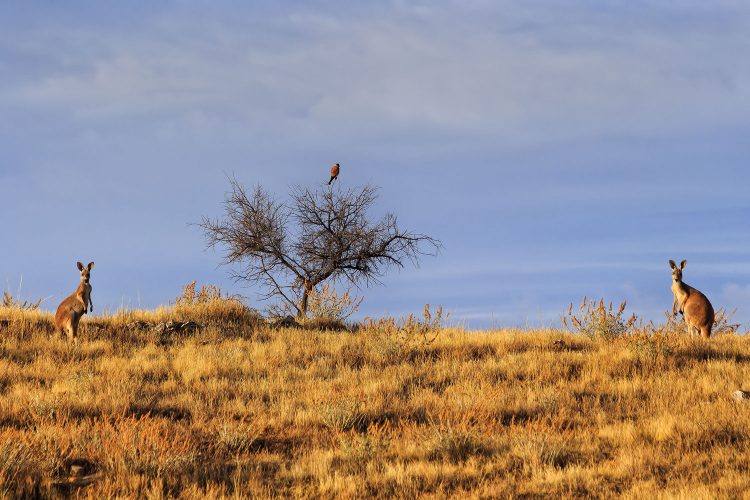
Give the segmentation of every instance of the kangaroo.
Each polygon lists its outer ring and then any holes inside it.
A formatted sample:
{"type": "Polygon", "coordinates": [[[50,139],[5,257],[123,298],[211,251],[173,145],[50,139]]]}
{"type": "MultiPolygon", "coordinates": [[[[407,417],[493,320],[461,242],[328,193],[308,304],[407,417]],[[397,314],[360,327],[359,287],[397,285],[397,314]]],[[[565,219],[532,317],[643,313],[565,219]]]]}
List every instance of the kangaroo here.
{"type": "Polygon", "coordinates": [[[714,321],[714,310],[708,298],[702,293],[696,289],[688,285],[682,281],[682,271],[686,265],[686,260],[683,260],[678,267],[674,261],[670,259],[669,263],[672,270],[672,275],[673,281],[671,289],[674,295],[673,308],[673,315],[677,316],[677,306],[679,303],[679,312],[683,314],[686,323],[691,336],[695,333],[699,332],[705,338],[709,338],[714,321]]]}
{"type": "Polygon", "coordinates": [[[78,324],[82,316],[87,313],[87,309],[93,313],[93,304],[91,300],[91,294],[92,288],[89,282],[90,278],[90,273],[94,266],[94,262],[90,262],[85,268],[81,262],[77,262],[77,266],[80,272],[81,279],[80,283],[75,292],[62,301],[56,312],[54,321],[56,332],[60,334],[67,333],[68,340],[77,341],[78,324]]]}

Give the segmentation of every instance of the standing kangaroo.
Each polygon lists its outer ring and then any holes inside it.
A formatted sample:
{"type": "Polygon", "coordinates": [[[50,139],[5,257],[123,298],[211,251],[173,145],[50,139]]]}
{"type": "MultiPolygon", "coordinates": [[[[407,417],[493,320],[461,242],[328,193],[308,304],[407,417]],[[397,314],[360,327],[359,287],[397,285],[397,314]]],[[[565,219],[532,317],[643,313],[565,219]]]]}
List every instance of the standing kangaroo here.
{"type": "Polygon", "coordinates": [[[89,283],[90,277],[90,273],[94,266],[94,262],[90,262],[85,268],[81,262],[77,262],[77,266],[80,272],[81,279],[80,283],[75,292],[62,301],[57,310],[55,316],[55,329],[58,334],[66,333],[69,340],[77,340],[78,325],[81,318],[86,313],[88,308],[93,313],[93,305],[91,299],[91,294],[92,288],[89,283]]]}
{"type": "Polygon", "coordinates": [[[714,321],[714,310],[708,298],[702,293],[696,289],[688,285],[682,281],[682,271],[686,265],[686,260],[682,261],[679,268],[672,259],[669,263],[672,270],[672,275],[673,281],[671,289],[674,295],[673,308],[673,315],[677,316],[677,306],[679,303],[679,310],[683,315],[689,331],[691,335],[697,331],[705,338],[710,337],[712,328],[714,321]]]}

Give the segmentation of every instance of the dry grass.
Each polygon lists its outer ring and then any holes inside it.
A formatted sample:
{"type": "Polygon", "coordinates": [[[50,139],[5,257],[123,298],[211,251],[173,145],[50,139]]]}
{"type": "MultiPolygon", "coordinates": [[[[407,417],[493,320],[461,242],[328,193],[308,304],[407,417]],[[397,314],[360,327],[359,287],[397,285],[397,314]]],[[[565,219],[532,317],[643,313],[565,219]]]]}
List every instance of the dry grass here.
{"type": "Polygon", "coordinates": [[[269,330],[251,321],[251,314],[239,304],[208,306],[193,302],[149,312],[133,312],[84,320],[81,342],[76,346],[50,336],[43,326],[50,316],[40,311],[2,310],[0,328],[0,495],[8,497],[76,494],[85,497],[338,497],[389,496],[532,497],[610,496],[641,497],[735,497],[750,489],[750,404],[733,401],[732,391],[750,386],[750,343],[741,335],[720,335],[708,340],[656,333],[594,338],[551,330],[475,332],[447,329],[426,335],[417,327],[411,340],[374,322],[354,333],[287,329],[269,330]],[[127,327],[134,320],[155,321],[192,319],[208,326],[196,333],[162,342],[151,333],[127,327]]]}

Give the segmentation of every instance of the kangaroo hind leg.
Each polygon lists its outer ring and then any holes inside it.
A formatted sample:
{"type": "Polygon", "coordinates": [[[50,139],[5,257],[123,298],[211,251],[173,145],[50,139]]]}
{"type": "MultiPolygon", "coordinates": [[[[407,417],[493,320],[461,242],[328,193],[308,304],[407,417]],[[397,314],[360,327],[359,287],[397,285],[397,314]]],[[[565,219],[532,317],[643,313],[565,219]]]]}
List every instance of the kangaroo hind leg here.
{"type": "Polygon", "coordinates": [[[77,318],[73,312],[67,319],[66,324],[66,329],[67,337],[69,341],[75,341],[77,336],[78,324],[77,318]]]}

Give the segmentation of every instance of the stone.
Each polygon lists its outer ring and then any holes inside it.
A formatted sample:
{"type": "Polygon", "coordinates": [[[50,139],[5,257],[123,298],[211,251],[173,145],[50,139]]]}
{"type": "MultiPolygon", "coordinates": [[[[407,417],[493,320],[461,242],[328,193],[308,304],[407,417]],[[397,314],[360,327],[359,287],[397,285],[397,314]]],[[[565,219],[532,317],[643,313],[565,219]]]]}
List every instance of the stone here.
{"type": "Polygon", "coordinates": [[[295,328],[300,326],[293,316],[289,315],[278,319],[271,323],[271,326],[275,328],[295,328]]]}
{"type": "Polygon", "coordinates": [[[179,325],[182,324],[175,321],[171,320],[166,322],[157,324],[153,329],[156,333],[162,334],[167,333],[176,333],[179,329],[179,325]]]}
{"type": "Polygon", "coordinates": [[[750,392],[739,390],[738,390],[734,392],[733,397],[736,401],[741,401],[750,399],[750,392]]]}
{"type": "Polygon", "coordinates": [[[133,330],[144,330],[148,329],[150,325],[146,322],[141,320],[136,320],[126,325],[127,328],[133,330]]]}
{"type": "Polygon", "coordinates": [[[198,331],[201,327],[202,326],[197,323],[192,321],[187,321],[189,322],[185,322],[180,325],[178,331],[183,332],[187,332],[192,333],[198,331]]]}
{"type": "Polygon", "coordinates": [[[153,327],[153,331],[160,334],[170,334],[183,332],[192,333],[200,329],[201,325],[193,321],[181,322],[171,320],[164,323],[160,323],[153,327]]]}

